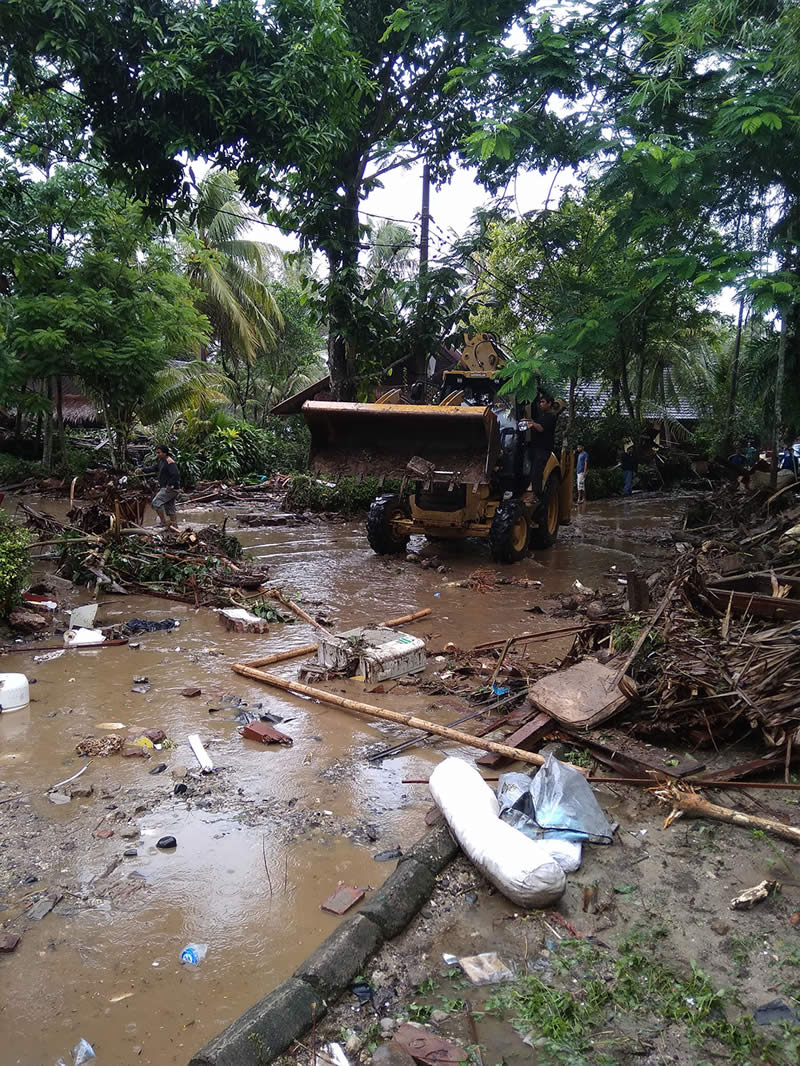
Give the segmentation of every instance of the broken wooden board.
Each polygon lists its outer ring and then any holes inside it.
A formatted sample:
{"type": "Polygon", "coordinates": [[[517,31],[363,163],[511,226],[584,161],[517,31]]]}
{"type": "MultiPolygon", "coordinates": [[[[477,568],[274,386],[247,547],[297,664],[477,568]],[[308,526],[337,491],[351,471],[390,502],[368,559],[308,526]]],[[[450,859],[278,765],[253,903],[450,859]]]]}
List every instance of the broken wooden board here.
{"type": "MultiPolygon", "coordinates": [[[[522,726],[514,732],[504,741],[508,746],[528,750],[533,749],[536,745],[553,731],[555,724],[548,715],[540,713],[531,721],[522,726]]],[[[489,753],[476,760],[476,765],[484,767],[496,768],[512,761],[503,755],[489,753]]]]}
{"type": "Polygon", "coordinates": [[[391,1043],[404,1049],[421,1066],[455,1066],[468,1060],[468,1054],[464,1048],[431,1032],[408,1023],[403,1023],[396,1032],[391,1043]]]}
{"type": "Polygon", "coordinates": [[[631,738],[610,730],[603,733],[607,743],[603,743],[577,730],[564,728],[563,735],[570,743],[578,744],[588,749],[598,761],[624,775],[631,771],[644,778],[650,774],[661,775],[679,779],[700,773],[706,765],[692,758],[675,759],[671,764],[653,757],[656,752],[631,738]],[[619,737],[620,745],[614,746],[615,737],[619,737]]]}
{"type": "Polygon", "coordinates": [[[244,726],[241,732],[242,737],[265,744],[275,743],[289,745],[293,745],[293,739],[289,736],[276,729],[267,723],[259,721],[255,721],[244,726]]]}
{"type": "MultiPolygon", "coordinates": [[[[608,720],[624,708],[629,701],[617,685],[618,671],[591,659],[584,659],[574,665],[546,676],[529,686],[529,698],[536,707],[559,723],[571,728],[588,728],[608,720]]],[[[632,680],[626,678],[625,682],[633,685],[632,680]]]]}
{"type": "Polygon", "coordinates": [[[354,886],[340,885],[333,894],[321,904],[321,909],[330,913],[337,915],[341,915],[345,913],[365,896],[365,890],[354,886]]]}

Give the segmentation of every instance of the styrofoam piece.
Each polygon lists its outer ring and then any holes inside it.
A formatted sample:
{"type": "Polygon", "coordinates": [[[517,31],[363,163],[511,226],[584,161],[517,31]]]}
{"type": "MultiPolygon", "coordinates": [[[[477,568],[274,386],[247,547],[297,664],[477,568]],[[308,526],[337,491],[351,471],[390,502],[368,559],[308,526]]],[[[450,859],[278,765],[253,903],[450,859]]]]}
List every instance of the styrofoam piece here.
{"type": "Polygon", "coordinates": [[[90,629],[94,626],[96,616],[99,608],[99,604],[95,602],[76,608],[70,612],[69,627],[71,630],[83,628],[90,629]]]}
{"type": "Polygon", "coordinates": [[[372,684],[425,670],[426,661],[424,641],[415,636],[384,627],[354,629],[337,635],[322,635],[317,646],[319,665],[329,669],[344,670],[354,658],[358,658],[357,674],[362,675],[366,683],[372,684]]]}
{"type": "Polygon", "coordinates": [[[67,630],[64,634],[63,638],[65,645],[70,646],[96,644],[104,642],[104,634],[102,630],[98,629],[79,628],[67,630]]]}
{"type": "Polygon", "coordinates": [[[206,773],[211,772],[214,768],[212,760],[204,748],[198,734],[193,734],[188,736],[188,741],[194,753],[203,772],[206,773]]]}
{"type": "Polygon", "coordinates": [[[26,675],[19,673],[0,673],[0,712],[7,713],[21,709],[29,704],[29,683],[26,675]]]}

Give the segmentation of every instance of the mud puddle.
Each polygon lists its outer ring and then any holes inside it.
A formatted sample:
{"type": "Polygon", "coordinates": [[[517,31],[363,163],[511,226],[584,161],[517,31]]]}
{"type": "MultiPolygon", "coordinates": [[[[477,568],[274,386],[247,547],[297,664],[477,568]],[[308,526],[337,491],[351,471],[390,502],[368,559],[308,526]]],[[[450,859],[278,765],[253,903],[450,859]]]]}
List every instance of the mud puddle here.
{"type": "MultiPolygon", "coordinates": [[[[269,690],[232,673],[230,664],[311,642],[314,634],[306,624],[275,625],[262,636],[227,634],[211,612],[148,597],[130,596],[105,600],[99,618],[105,624],[137,618],[177,618],[178,630],[140,635],[139,646],[76,651],[37,665],[32,653],[3,655],[2,670],[24,672],[35,682],[30,708],[0,717],[0,901],[8,928],[24,934],[17,952],[0,958],[7,993],[0,1009],[5,1062],[49,1066],[85,1036],[102,1063],[186,1063],[192,1052],[278,983],[334,928],[338,920],[319,908],[340,881],[369,889],[381,884],[395,864],[374,861],[375,853],[410,844],[423,833],[428,790],[402,784],[403,777],[426,777],[440,756],[435,749],[417,748],[375,767],[363,760],[366,746],[394,741],[397,730],[269,690]],[[146,759],[92,758],[76,785],[92,786],[92,794],[58,807],[45,798],[47,788],[82,769],[74,746],[87,735],[103,736],[102,723],[118,723],[122,734],[161,727],[172,744],[146,759]],[[294,746],[268,749],[241,739],[233,701],[280,716],[294,746]],[[198,733],[217,767],[203,778],[188,744],[188,734],[198,733]],[[209,944],[208,957],[197,969],[180,967],[180,951],[190,941],[209,944]],[[64,898],[38,923],[24,916],[28,905],[49,892],[64,898]],[[159,851],[154,843],[168,833],[179,841],[174,852],[159,851]],[[132,693],[133,677],[149,678],[146,692],[132,693]],[[203,692],[193,700],[180,695],[188,685],[203,692]]],[[[417,537],[411,544],[431,566],[375,556],[367,546],[360,519],[337,524],[318,522],[262,529],[227,527],[241,537],[247,557],[269,566],[274,583],[323,608],[341,628],[431,606],[433,614],[413,629],[435,647],[451,639],[463,647],[518,632],[550,628],[553,621],[528,609],[570,589],[576,579],[594,588],[615,582],[605,575],[635,564],[638,547],[615,525],[613,545],[565,543],[513,567],[513,576],[542,581],[540,589],[503,586],[484,594],[453,584],[479,567],[495,570],[484,545],[434,546],[417,537]]],[[[444,721],[454,716],[414,689],[402,688],[367,700],[444,721]]],[[[208,508],[182,515],[191,524],[219,520],[224,511],[208,508]]],[[[664,524],[668,501],[649,514],[642,505],[638,522],[664,524]]],[[[564,640],[538,648],[543,660],[568,650],[564,640]]],[[[33,505],[61,515],[62,501],[40,500],[33,505]]],[[[364,699],[363,688],[349,682],[350,694],[364,699]]],[[[592,522],[607,521],[598,504],[592,522]]],[[[282,671],[296,677],[297,663],[282,671]]]]}

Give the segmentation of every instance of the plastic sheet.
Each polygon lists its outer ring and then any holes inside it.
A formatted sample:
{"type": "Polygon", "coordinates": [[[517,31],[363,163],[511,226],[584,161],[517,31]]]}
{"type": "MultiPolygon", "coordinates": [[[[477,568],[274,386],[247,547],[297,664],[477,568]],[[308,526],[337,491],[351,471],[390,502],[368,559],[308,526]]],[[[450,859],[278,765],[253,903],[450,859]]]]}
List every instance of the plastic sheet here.
{"type": "Polygon", "coordinates": [[[613,836],[612,828],[599,805],[588,782],[579,772],[550,755],[545,764],[532,778],[522,773],[508,773],[501,776],[497,791],[501,819],[534,840],[556,838],[567,841],[611,844],[613,836]]]}

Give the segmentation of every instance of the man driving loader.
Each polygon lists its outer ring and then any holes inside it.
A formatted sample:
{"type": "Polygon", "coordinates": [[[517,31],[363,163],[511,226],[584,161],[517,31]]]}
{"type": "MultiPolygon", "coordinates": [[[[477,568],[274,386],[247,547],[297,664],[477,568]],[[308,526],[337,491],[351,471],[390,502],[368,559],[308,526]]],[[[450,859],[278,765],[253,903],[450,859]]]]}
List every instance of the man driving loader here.
{"type": "Polygon", "coordinates": [[[556,424],[559,413],[553,410],[554,398],[551,394],[540,390],[534,405],[534,419],[530,422],[531,436],[530,448],[531,464],[531,487],[537,497],[541,497],[543,474],[550,456],[554,449],[556,424]]]}

